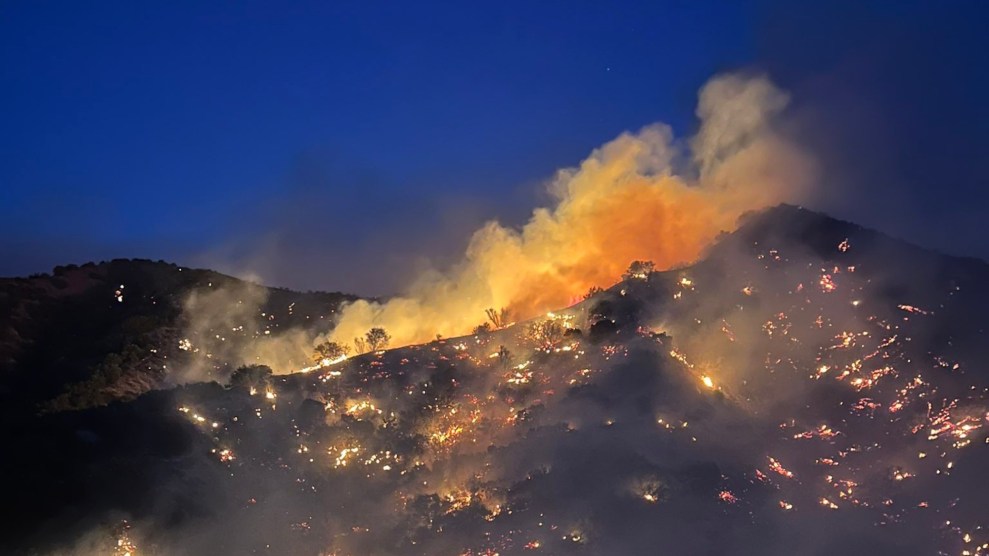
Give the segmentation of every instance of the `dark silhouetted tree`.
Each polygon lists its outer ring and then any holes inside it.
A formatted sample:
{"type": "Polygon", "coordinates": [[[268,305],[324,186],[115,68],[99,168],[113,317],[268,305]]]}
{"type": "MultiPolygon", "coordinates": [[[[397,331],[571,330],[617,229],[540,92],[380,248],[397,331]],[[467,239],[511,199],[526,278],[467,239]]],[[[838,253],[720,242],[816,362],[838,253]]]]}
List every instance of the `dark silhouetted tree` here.
{"type": "Polygon", "coordinates": [[[651,273],[655,271],[655,264],[651,261],[636,260],[632,262],[622,277],[626,280],[631,279],[647,279],[651,273]]]}
{"type": "Polygon", "coordinates": [[[237,388],[254,388],[259,389],[267,386],[273,373],[272,369],[265,365],[247,365],[239,368],[231,375],[230,386],[237,388]]]}
{"type": "Polygon", "coordinates": [[[325,360],[336,360],[349,354],[349,347],[335,342],[325,341],[316,346],[311,357],[314,363],[318,365],[325,360]]]}
{"type": "Polygon", "coordinates": [[[357,353],[366,353],[379,350],[386,348],[391,339],[390,335],[382,328],[378,327],[373,327],[362,337],[358,337],[354,339],[355,348],[357,353]]]}
{"type": "Polygon", "coordinates": [[[504,308],[497,312],[494,308],[487,308],[485,313],[492,326],[496,329],[504,328],[508,324],[509,320],[508,310],[504,308]]]}
{"type": "Polygon", "coordinates": [[[553,347],[563,340],[567,328],[559,321],[552,319],[543,320],[531,323],[527,328],[527,335],[542,347],[553,347]]]}
{"type": "Polygon", "coordinates": [[[586,293],[583,298],[585,300],[590,298],[604,291],[601,287],[597,286],[591,286],[586,293]]]}
{"type": "Polygon", "coordinates": [[[388,345],[391,339],[390,335],[382,328],[378,327],[373,327],[365,335],[366,344],[370,351],[375,351],[385,349],[388,345]]]}

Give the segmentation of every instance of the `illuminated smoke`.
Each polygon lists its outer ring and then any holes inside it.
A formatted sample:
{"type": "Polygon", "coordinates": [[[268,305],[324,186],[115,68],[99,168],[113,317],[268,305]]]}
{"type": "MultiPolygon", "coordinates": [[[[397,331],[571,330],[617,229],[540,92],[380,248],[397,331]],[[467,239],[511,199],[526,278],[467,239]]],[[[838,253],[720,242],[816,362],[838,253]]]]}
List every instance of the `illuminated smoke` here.
{"type": "Polygon", "coordinates": [[[268,303],[270,290],[250,280],[219,284],[193,289],[183,301],[181,339],[179,346],[189,357],[180,364],[170,366],[170,382],[178,384],[201,381],[226,381],[231,370],[242,365],[261,364],[267,365],[277,373],[289,373],[311,363],[312,340],[315,333],[301,327],[274,327],[259,325],[258,319],[265,316],[264,308],[268,303]]]}
{"type": "Polygon", "coordinates": [[[789,99],[765,78],[730,75],[713,78],[700,91],[698,107],[699,132],[687,143],[675,140],[669,125],[652,124],[635,133],[625,133],[592,152],[578,167],[560,170],[548,185],[556,205],[535,210],[527,224],[517,231],[491,221],[473,234],[463,260],[444,273],[434,272],[419,276],[403,295],[382,304],[360,301],[346,307],[332,335],[334,340],[348,343],[375,325],[391,333],[393,346],[424,342],[441,335],[446,337],[465,334],[484,320],[486,308],[507,309],[511,320],[520,320],[575,302],[593,286],[607,286],[615,282],[632,260],[652,260],[659,270],[693,262],[722,231],[732,231],[740,214],[781,202],[798,200],[813,175],[810,159],[774,132],[772,124],[789,99]]]}

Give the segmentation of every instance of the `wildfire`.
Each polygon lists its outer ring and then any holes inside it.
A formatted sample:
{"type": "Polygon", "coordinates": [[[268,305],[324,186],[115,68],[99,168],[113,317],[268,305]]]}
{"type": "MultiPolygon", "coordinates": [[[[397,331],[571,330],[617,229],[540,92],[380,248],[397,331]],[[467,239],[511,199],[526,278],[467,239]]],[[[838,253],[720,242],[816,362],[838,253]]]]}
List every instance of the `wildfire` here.
{"type": "MultiPolygon", "coordinates": [[[[781,143],[762,122],[784,100],[750,80],[729,80],[730,110],[701,101],[702,127],[688,154],[671,155],[677,145],[668,128],[653,126],[618,138],[595,151],[578,167],[562,171],[550,185],[555,201],[518,230],[491,223],[474,233],[464,258],[446,272],[422,276],[402,295],[381,303],[359,301],[344,308],[323,345],[294,376],[252,381],[247,398],[242,385],[180,389],[180,426],[197,432],[215,477],[246,489],[235,498],[253,523],[274,523],[279,529],[267,550],[284,554],[283,534],[327,542],[326,554],[366,554],[380,547],[399,553],[513,554],[532,549],[554,554],[629,552],[629,543],[608,546],[598,516],[645,519],[646,527],[684,523],[694,515],[721,515],[720,534],[763,520],[819,519],[824,524],[858,521],[860,527],[939,522],[939,536],[976,551],[988,524],[956,518],[975,502],[951,491],[959,477],[982,472],[969,456],[989,444],[989,390],[973,359],[956,347],[971,339],[928,333],[927,324],[954,315],[944,288],[891,287],[871,273],[875,263],[839,235],[811,254],[776,234],[728,237],[723,258],[686,268],[745,212],[776,202],[786,195],[792,166],[770,155],[781,143]],[[314,497],[294,507],[294,496],[314,497]],[[674,171],[693,162],[685,176],[674,171]]],[[[265,338],[283,322],[264,311],[263,327],[231,322],[177,341],[182,358],[212,359],[209,348],[239,337],[265,338]]],[[[126,530],[115,536],[118,554],[136,554],[126,530]]],[[[230,376],[216,357],[216,376],[230,376]]],[[[287,314],[304,312],[292,302],[287,314]]],[[[113,296],[123,303],[123,284],[113,296]]]]}
{"type": "MultiPolygon", "coordinates": [[[[560,520],[529,509],[535,497],[514,505],[512,489],[545,488],[540,478],[558,472],[548,465],[540,469],[539,439],[524,449],[533,453],[521,477],[501,465],[500,457],[549,430],[578,439],[589,431],[608,439],[636,430],[635,442],[650,443],[649,435],[662,435],[659,441],[708,449],[715,443],[745,459],[746,473],[723,472],[722,483],[705,494],[707,503],[721,506],[726,515],[765,506],[744,502],[768,500],[773,512],[819,517],[830,512],[872,511],[877,524],[902,522],[927,507],[949,515],[950,507],[912,496],[929,479],[951,475],[963,461],[954,452],[987,440],[989,390],[974,386],[953,390],[941,387],[936,373],[963,381],[967,376],[955,352],[915,354],[906,318],[925,314],[915,305],[888,305],[867,298],[858,275],[842,274],[841,288],[822,278],[822,265],[813,262],[786,283],[822,285],[827,301],[816,287],[738,291],[741,284],[766,282],[747,276],[722,286],[736,303],[724,314],[675,315],[705,301],[695,289],[704,274],[679,271],[625,284],[629,296],[636,287],[684,292],[664,325],[638,323],[604,342],[591,341],[584,331],[589,319],[576,308],[546,313],[516,327],[503,323],[466,337],[357,357],[330,372],[297,377],[306,386],[300,390],[323,406],[334,435],[325,438],[293,420],[293,442],[284,469],[298,473],[298,484],[315,489],[326,483],[291,466],[346,474],[348,481],[374,481],[375,488],[396,480],[400,505],[417,523],[410,552],[430,550],[416,545],[421,539],[444,538],[465,518],[498,524],[478,545],[461,548],[463,554],[515,553],[527,550],[567,553],[559,547],[575,543],[605,551],[590,534],[594,523],[560,520]],[[616,372],[642,350],[678,361],[664,368],[704,390],[721,391],[720,377],[731,377],[732,396],[700,397],[719,411],[677,413],[676,404],[651,409],[648,433],[637,427],[636,416],[618,406],[584,414],[574,401],[600,395],[616,372]],[[768,429],[741,448],[724,434],[734,428],[720,413],[734,416],[763,413],[768,429]],[[755,371],[734,363],[733,354],[757,352],[755,371]],[[828,393],[790,398],[807,387],[828,393]],[[767,413],[775,404],[795,410],[789,414],[767,413]],[[864,308],[878,308],[887,312],[869,316],[864,308]]],[[[178,409],[214,442],[214,457],[239,472],[253,463],[218,410],[191,404],[178,409]]],[[[595,476],[598,481],[618,480],[629,512],[655,512],[677,496],[658,475],[625,477],[609,472],[595,476]]],[[[769,266],[789,260],[780,250],[762,248],[754,259],[769,266]]],[[[298,395],[290,388],[277,390],[280,403],[292,408],[298,395]]],[[[257,387],[265,402],[276,398],[271,384],[257,387]]],[[[843,269],[828,265],[823,275],[837,277],[843,269]]],[[[349,534],[371,535],[362,524],[349,534]]]]}
{"type": "MultiPolygon", "coordinates": [[[[528,223],[517,231],[492,222],[474,233],[463,261],[446,274],[421,277],[404,295],[382,305],[360,301],[345,308],[333,334],[334,341],[347,342],[377,325],[391,333],[395,346],[422,343],[441,335],[448,338],[468,333],[484,319],[486,309],[505,309],[519,319],[531,318],[550,309],[566,306],[592,288],[614,284],[632,261],[652,261],[658,271],[694,261],[721,231],[733,230],[740,214],[776,203],[806,185],[806,161],[800,152],[775,140],[767,116],[785,106],[785,97],[764,80],[726,77],[714,79],[702,90],[699,111],[703,120],[697,136],[692,142],[699,178],[677,175],[669,155],[675,144],[668,126],[649,126],[634,134],[626,133],[596,150],[578,167],[560,171],[548,187],[557,200],[552,207],[536,209],[528,223]],[[731,119],[724,114],[743,110],[752,117],[731,119]],[[726,141],[745,136],[745,149],[726,141]]],[[[685,277],[682,285],[689,288],[693,282],[685,277]]]]}

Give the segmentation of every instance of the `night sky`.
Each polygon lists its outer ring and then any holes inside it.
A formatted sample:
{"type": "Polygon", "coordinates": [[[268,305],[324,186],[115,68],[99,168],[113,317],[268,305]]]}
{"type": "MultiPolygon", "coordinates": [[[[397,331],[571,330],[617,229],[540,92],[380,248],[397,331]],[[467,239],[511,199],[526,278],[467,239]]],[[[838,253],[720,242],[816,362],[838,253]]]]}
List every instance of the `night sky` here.
{"type": "Polygon", "coordinates": [[[426,256],[441,263],[461,252],[471,231],[488,218],[519,224],[547,198],[539,185],[557,169],[578,163],[590,150],[622,132],[663,120],[684,136],[693,132],[697,89],[715,73],[740,70],[763,72],[792,95],[792,134],[817,157],[824,172],[814,207],[953,254],[989,257],[989,234],[985,234],[989,157],[989,7],[980,2],[839,2],[811,8],[810,2],[552,2],[442,3],[302,2],[298,3],[220,2],[23,2],[0,5],[0,276],[24,275],[62,264],[123,257],[162,259],[238,273],[253,271],[266,283],[306,289],[340,289],[366,294],[388,293],[426,256]]]}

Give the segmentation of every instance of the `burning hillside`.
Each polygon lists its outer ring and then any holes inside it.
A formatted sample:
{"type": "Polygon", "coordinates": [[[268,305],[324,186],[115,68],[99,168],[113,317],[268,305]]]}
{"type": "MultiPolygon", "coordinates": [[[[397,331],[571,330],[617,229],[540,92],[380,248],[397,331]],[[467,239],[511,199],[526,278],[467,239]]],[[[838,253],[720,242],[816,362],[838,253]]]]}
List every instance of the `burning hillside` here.
{"type": "Polygon", "coordinates": [[[985,374],[989,266],[979,261],[944,257],[802,209],[784,206],[747,217],[738,232],[722,237],[700,263],[657,273],[640,264],[621,282],[570,307],[508,326],[479,329],[476,334],[357,356],[304,372],[278,377],[258,366],[238,371],[227,388],[214,383],[187,386],[100,409],[45,416],[16,445],[16,457],[3,464],[25,500],[21,513],[4,525],[7,552],[174,554],[517,554],[762,553],[985,554],[989,549],[985,512],[989,383],[985,374]]]}
{"type": "Polygon", "coordinates": [[[814,174],[811,159],[777,132],[777,121],[789,98],[765,78],[727,75],[713,78],[700,91],[697,112],[701,127],[690,140],[675,139],[671,127],[657,123],[634,133],[625,133],[592,152],[578,167],[560,170],[548,186],[555,202],[549,207],[536,209],[520,231],[491,222],[474,233],[462,261],[444,272],[426,273],[418,277],[402,295],[381,303],[358,301],[346,307],[330,336],[336,343],[347,343],[372,327],[384,327],[399,346],[466,334],[479,322],[487,308],[504,309],[511,319],[523,320],[579,300],[590,288],[611,286],[632,260],[650,260],[663,270],[695,261],[720,233],[732,230],[738,217],[745,212],[803,198],[814,174]]]}

